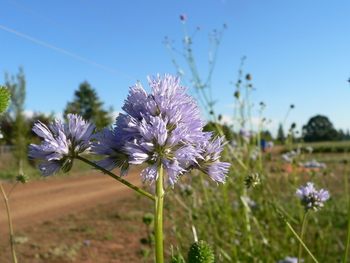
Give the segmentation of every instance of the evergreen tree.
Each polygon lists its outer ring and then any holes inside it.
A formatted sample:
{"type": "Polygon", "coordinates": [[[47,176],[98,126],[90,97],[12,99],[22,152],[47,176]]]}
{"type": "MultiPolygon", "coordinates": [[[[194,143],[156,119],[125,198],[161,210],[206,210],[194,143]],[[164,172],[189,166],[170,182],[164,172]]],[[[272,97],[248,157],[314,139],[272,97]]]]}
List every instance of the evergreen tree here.
{"type": "Polygon", "coordinates": [[[285,141],[285,137],[282,124],[280,122],[279,127],[277,135],[277,140],[281,141],[279,142],[283,142],[285,141]]]}
{"type": "Polygon", "coordinates": [[[111,116],[112,108],[109,109],[109,111],[104,110],[102,107],[104,103],[100,101],[96,91],[91,86],[87,81],[80,84],[79,89],[75,92],[73,102],[68,102],[66,107],[64,111],[64,116],[66,117],[68,113],[72,113],[77,114],[81,116],[85,119],[95,123],[97,128],[100,129],[111,124],[113,120],[111,116]]]}

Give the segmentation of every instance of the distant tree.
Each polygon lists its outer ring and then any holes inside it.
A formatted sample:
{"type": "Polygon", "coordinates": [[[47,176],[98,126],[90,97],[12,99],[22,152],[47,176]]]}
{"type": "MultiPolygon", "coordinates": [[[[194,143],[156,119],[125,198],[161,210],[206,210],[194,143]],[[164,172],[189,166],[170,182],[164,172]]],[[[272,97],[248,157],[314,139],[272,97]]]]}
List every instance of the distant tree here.
{"type": "Polygon", "coordinates": [[[281,141],[279,142],[284,142],[286,138],[284,134],[283,127],[283,126],[280,122],[277,135],[277,140],[281,141]]]}
{"type": "Polygon", "coordinates": [[[73,102],[68,102],[64,112],[65,119],[68,113],[72,113],[77,114],[81,116],[85,119],[95,123],[97,128],[100,129],[111,124],[113,120],[111,116],[112,108],[109,109],[109,111],[104,110],[102,107],[104,103],[100,101],[96,91],[91,86],[87,81],[80,84],[79,89],[75,92],[73,102]]]}
{"type": "Polygon", "coordinates": [[[345,140],[346,140],[346,135],[342,129],[339,129],[338,132],[338,140],[342,141],[345,140]]]}
{"type": "Polygon", "coordinates": [[[337,131],[334,129],[333,125],[326,116],[318,115],[313,117],[312,117],[307,124],[303,126],[302,131],[302,135],[304,139],[305,142],[326,141],[333,141],[338,140],[339,136],[337,131]]]}
{"type": "Polygon", "coordinates": [[[28,138],[26,136],[30,129],[30,127],[27,122],[24,112],[24,106],[26,95],[26,84],[24,72],[23,67],[19,67],[19,73],[15,76],[10,77],[8,73],[5,73],[5,85],[9,90],[11,94],[11,98],[9,107],[7,111],[2,115],[0,120],[2,129],[4,136],[4,140],[9,144],[16,146],[14,151],[14,155],[18,163],[19,170],[19,174],[23,173],[22,169],[23,161],[27,159],[26,155],[27,155],[28,138]]]}

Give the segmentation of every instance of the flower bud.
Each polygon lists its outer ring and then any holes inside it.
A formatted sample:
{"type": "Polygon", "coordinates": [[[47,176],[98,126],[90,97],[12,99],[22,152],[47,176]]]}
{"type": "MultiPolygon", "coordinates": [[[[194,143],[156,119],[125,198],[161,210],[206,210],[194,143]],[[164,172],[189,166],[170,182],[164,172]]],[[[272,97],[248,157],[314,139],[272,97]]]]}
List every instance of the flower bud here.
{"type": "Polygon", "coordinates": [[[257,173],[253,173],[249,175],[248,175],[245,180],[245,184],[247,187],[248,188],[252,187],[253,188],[258,185],[260,184],[260,175],[257,173]]]}
{"type": "Polygon", "coordinates": [[[212,250],[209,245],[209,244],[202,240],[199,241],[192,244],[188,253],[188,262],[191,263],[214,263],[214,255],[212,250]]]}
{"type": "Polygon", "coordinates": [[[24,184],[28,182],[29,178],[26,174],[21,174],[17,176],[16,177],[16,181],[20,182],[24,184]]]}

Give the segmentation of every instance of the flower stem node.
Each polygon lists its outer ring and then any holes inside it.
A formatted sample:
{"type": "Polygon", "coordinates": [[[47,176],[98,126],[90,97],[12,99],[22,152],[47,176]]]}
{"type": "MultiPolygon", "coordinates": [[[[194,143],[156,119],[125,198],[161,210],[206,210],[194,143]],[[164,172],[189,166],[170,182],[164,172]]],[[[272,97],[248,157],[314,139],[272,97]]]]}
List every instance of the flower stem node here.
{"type": "Polygon", "coordinates": [[[29,177],[25,174],[21,174],[17,176],[16,177],[16,181],[19,182],[23,183],[24,184],[28,182],[29,181],[29,177]]]}
{"type": "Polygon", "coordinates": [[[202,240],[199,241],[194,243],[193,243],[190,248],[188,254],[188,262],[191,263],[214,263],[215,258],[212,250],[208,243],[202,240]]]}

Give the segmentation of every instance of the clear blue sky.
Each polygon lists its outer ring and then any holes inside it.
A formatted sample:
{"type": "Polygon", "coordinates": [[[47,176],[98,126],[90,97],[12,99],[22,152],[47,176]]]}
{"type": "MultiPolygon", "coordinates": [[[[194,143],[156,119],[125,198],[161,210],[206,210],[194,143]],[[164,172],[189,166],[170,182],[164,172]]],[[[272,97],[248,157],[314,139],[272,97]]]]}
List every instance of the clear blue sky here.
{"type": "MultiPolygon", "coordinates": [[[[283,120],[290,104],[295,104],[295,109],[290,113],[286,126],[295,121],[299,130],[311,117],[318,114],[327,115],[337,129],[349,129],[350,97],[350,84],[346,81],[350,76],[350,1],[288,0],[225,0],[132,0],[128,1],[114,0],[67,0],[63,1],[33,0],[0,0],[1,13],[0,20],[0,85],[5,83],[4,72],[16,74],[20,65],[24,66],[27,83],[26,110],[61,113],[68,102],[72,100],[74,92],[83,81],[87,80],[96,90],[106,107],[113,106],[115,111],[119,111],[131,85],[138,79],[147,87],[146,76],[161,73],[177,74],[163,42],[165,36],[175,41],[174,46],[182,49],[183,30],[179,14],[187,14],[187,28],[191,33],[198,26],[202,27],[194,40],[194,49],[198,62],[205,65],[208,54],[208,34],[214,29],[221,29],[225,22],[228,26],[223,38],[213,78],[214,97],[218,100],[216,111],[226,115],[233,115],[234,88],[229,81],[236,81],[241,57],[247,56],[243,72],[251,73],[256,90],[251,93],[251,101],[256,105],[252,110],[253,116],[258,116],[258,105],[262,100],[267,105],[263,116],[273,120],[270,129],[275,134],[279,122],[283,120]]],[[[204,65],[201,74],[205,77],[206,71],[204,65]]]]}

